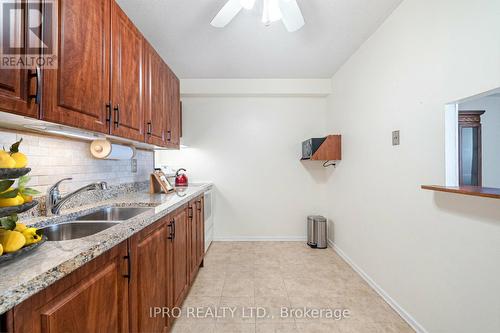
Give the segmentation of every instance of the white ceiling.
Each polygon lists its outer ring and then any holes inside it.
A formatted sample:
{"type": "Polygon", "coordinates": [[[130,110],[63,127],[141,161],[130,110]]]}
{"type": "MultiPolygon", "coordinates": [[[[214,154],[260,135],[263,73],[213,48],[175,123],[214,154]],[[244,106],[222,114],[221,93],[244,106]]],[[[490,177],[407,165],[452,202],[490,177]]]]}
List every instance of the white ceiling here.
{"type": "Polygon", "coordinates": [[[281,22],[276,22],[266,28],[261,22],[261,5],[259,0],[252,11],[243,11],[225,28],[220,29],[210,26],[210,22],[227,0],[116,0],[180,78],[330,78],[339,68],[380,25],[403,0],[297,0],[305,18],[306,24],[299,32],[288,33],[281,22]]]}

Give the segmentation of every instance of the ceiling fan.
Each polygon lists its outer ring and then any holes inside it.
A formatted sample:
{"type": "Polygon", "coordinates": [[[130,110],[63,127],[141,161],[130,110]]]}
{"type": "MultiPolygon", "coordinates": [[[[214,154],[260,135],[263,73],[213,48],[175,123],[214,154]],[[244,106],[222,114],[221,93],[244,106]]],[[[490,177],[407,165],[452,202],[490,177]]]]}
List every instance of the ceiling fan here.
{"type": "MultiPolygon", "coordinates": [[[[286,28],[290,33],[299,30],[305,23],[303,16],[296,0],[263,0],[263,11],[262,22],[267,26],[276,21],[281,19],[286,28]]],[[[228,0],[227,2],[214,18],[211,23],[212,26],[220,28],[224,27],[243,9],[250,10],[254,7],[256,0],[228,0]]]]}

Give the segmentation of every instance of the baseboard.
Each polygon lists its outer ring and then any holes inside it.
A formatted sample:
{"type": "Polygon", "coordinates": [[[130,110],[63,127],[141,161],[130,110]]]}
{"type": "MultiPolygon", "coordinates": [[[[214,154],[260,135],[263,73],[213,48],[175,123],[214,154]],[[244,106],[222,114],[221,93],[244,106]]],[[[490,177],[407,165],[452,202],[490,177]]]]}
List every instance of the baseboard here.
{"type": "Polygon", "coordinates": [[[328,240],[328,242],[333,251],[334,251],[356,272],[391,306],[417,333],[428,333],[426,329],[421,325],[405,310],[392,298],[366,273],[349,258],[346,253],[341,250],[332,240],[328,240]]]}
{"type": "Polygon", "coordinates": [[[297,236],[241,236],[232,236],[230,237],[216,237],[215,236],[214,241],[218,241],[222,242],[227,241],[305,241],[308,239],[305,237],[297,236]]]}

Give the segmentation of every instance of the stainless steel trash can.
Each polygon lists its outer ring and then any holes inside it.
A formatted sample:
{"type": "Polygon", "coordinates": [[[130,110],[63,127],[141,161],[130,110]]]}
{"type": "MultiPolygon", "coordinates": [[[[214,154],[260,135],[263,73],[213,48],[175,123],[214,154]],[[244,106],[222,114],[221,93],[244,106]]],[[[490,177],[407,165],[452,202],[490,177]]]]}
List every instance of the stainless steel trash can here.
{"type": "Polygon", "coordinates": [[[308,239],[307,243],[310,247],[322,249],[327,248],[327,219],[322,216],[308,216],[307,221],[307,233],[308,239]]]}
{"type": "Polygon", "coordinates": [[[310,247],[315,248],[317,242],[315,238],[316,234],[315,229],[315,224],[314,220],[316,216],[308,216],[307,221],[307,243],[310,247]]]}

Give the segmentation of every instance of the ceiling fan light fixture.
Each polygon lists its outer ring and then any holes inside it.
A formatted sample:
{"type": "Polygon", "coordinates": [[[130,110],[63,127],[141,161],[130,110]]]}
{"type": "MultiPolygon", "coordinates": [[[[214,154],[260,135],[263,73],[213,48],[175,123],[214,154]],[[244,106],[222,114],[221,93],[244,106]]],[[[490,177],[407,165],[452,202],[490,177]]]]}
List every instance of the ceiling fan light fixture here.
{"type": "Polygon", "coordinates": [[[262,22],[267,26],[271,24],[271,23],[279,20],[283,17],[282,16],[279,4],[279,0],[263,0],[264,5],[263,6],[263,13],[262,22]]]}
{"type": "Polygon", "coordinates": [[[282,21],[286,29],[290,32],[294,32],[302,28],[305,24],[304,18],[298,5],[296,0],[279,0],[279,4],[282,15],[282,21]]]}
{"type": "Polygon", "coordinates": [[[240,2],[242,7],[247,10],[249,10],[253,9],[256,0],[241,0],[240,2]]]}
{"type": "MultiPolygon", "coordinates": [[[[297,31],[303,27],[305,23],[303,16],[296,0],[263,0],[263,10],[262,21],[266,27],[268,26],[273,22],[281,20],[288,32],[292,32],[297,31]]],[[[221,9],[211,22],[211,25],[218,28],[223,28],[234,19],[242,9],[250,10],[254,8],[256,0],[227,0],[226,4],[221,9]]]]}
{"type": "Polygon", "coordinates": [[[228,0],[228,1],[214,18],[211,22],[211,25],[218,28],[223,28],[241,11],[242,7],[240,1],[242,0],[228,0]]]}

